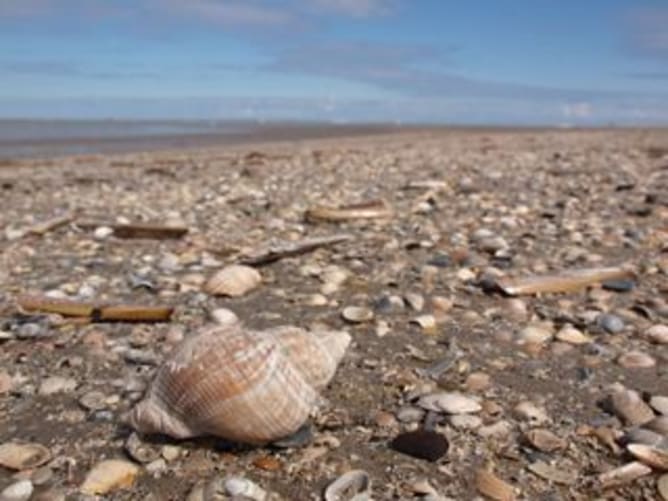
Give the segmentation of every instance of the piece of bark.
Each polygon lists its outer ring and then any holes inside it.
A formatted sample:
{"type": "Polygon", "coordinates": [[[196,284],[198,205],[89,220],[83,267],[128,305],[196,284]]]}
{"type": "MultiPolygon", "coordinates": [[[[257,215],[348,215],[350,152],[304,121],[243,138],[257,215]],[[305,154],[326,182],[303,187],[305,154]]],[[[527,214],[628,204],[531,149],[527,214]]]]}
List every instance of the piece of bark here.
{"type": "Polygon", "coordinates": [[[92,321],[119,321],[142,322],[153,322],[168,321],[173,313],[173,307],[132,305],[107,305],[81,302],[70,300],[55,299],[42,296],[32,296],[24,295],[17,298],[17,303],[22,310],[28,312],[56,313],[66,317],[81,317],[88,318],[92,321]]]}
{"type": "Polygon", "coordinates": [[[496,286],[504,293],[511,296],[530,295],[541,293],[549,293],[572,292],[610,280],[635,279],[635,274],[629,269],[618,267],[597,268],[568,271],[561,274],[516,278],[501,278],[495,281],[496,286]]]}
{"type": "Polygon", "coordinates": [[[110,227],[113,231],[113,237],[129,239],[135,238],[154,239],[177,239],[182,237],[188,233],[189,228],[181,226],[171,226],[151,224],[112,224],[81,222],[77,222],[77,226],[83,229],[94,229],[103,226],[110,227]]]}
{"type": "Polygon", "coordinates": [[[254,265],[261,265],[271,263],[287,257],[299,255],[313,251],[321,247],[329,246],[351,240],[353,237],[349,234],[339,234],[325,237],[317,237],[305,239],[294,242],[287,241],[269,245],[269,246],[254,253],[242,256],[241,261],[243,264],[254,265]]]}
{"type": "Polygon", "coordinates": [[[316,206],[306,210],[305,217],[307,221],[316,222],[322,221],[337,222],[358,219],[373,219],[388,218],[393,215],[393,211],[389,204],[384,200],[379,199],[357,204],[347,205],[335,207],[325,206],[316,206]]]}

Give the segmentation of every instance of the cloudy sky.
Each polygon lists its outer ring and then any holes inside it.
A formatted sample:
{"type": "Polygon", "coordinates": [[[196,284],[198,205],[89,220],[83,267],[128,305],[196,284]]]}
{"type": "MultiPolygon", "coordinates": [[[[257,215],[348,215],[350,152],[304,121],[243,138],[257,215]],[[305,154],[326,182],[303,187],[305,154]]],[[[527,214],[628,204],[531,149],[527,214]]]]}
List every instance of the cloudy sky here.
{"type": "Polygon", "coordinates": [[[668,2],[661,0],[474,0],[468,2],[443,0],[0,0],[0,117],[232,118],[469,123],[558,124],[668,124],[668,2]]]}

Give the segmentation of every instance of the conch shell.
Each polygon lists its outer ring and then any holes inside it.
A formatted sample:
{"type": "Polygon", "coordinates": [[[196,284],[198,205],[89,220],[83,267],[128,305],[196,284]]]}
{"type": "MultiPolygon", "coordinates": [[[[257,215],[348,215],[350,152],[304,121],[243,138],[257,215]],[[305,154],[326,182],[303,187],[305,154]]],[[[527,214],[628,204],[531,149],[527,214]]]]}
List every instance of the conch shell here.
{"type": "Polygon", "coordinates": [[[186,339],[158,371],[146,397],[131,412],[129,422],[136,430],[145,433],[161,433],[177,438],[188,438],[203,435],[213,435],[232,441],[253,444],[261,444],[291,435],[302,426],[319,401],[318,390],[326,386],[331,379],[351,340],[350,335],[342,331],[306,331],[297,327],[287,326],[261,331],[248,330],[238,323],[207,328],[186,339]]]}

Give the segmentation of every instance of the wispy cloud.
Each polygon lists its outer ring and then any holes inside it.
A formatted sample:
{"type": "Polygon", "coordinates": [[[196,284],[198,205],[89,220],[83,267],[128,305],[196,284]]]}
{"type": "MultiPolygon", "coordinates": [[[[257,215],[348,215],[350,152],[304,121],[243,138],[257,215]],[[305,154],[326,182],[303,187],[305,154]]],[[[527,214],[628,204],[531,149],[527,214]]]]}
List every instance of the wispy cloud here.
{"type": "Polygon", "coordinates": [[[157,73],[133,67],[125,66],[116,67],[113,71],[90,68],[72,62],[64,61],[0,61],[0,72],[5,75],[10,76],[29,76],[52,77],[62,77],[69,78],[74,77],[96,79],[133,79],[154,78],[158,76],[157,73]]]}
{"type": "Polygon", "coordinates": [[[361,18],[378,15],[383,15],[392,12],[397,5],[395,0],[311,0],[316,7],[329,12],[361,18]]]}
{"type": "Polygon", "coordinates": [[[153,0],[152,5],[157,8],[165,5],[172,13],[190,15],[194,16],[200,20],[207,22],[231,26],[283,26],[293,23],[296,19],[296,14],[291,10],[278,6],[272,2],[252,1],[198,0],[190,0],[186,2],[181,0],[153,0]]]}
{"type": "Polygon", "coordinates": [[[628,12],[627,17],[627,28],[628,42],[631,48],[636,54],[653,58],[658,58],[664,61],[668,61],[668,7],[657,7],[655,8],[637,8],[628,12]]]}

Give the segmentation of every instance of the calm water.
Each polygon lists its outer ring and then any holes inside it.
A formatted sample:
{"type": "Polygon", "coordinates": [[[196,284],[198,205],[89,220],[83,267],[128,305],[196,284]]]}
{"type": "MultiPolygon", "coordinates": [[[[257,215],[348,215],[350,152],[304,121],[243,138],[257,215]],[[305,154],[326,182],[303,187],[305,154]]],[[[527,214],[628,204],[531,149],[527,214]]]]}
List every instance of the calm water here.
{"type": "Polygon", "coordinates": [[[245,135],[253,132],[257,125],[251,123],[215,122],[157,121],[130,121],[102,120],[98,121],[36,120],[0,120],[0,157],[6,158],[11,157],[117,151],[129,151],[145,148],[149,149],[160,147],[179,146],[189,142],[196,144],[207,139],[222,138],[226,136],[245,135]]]}
{"type": "Polygon", "coordinates": [[[376,133],[398,130],[396,126],[379,124],[337,125],[322,123],[297,123],[293,122],[262,124],[253,122],[197,121],[139,121],[107,120],[84,121],[68,120],[0,120],[0,159],[27,157],[43,157],[79,154],[125,152],[215,146],[266,141],[282,141],[376,133]]]}

